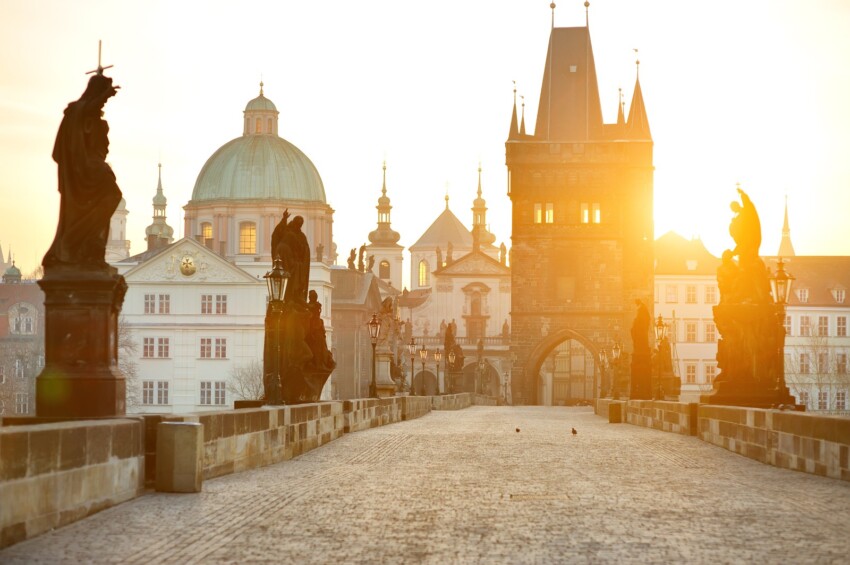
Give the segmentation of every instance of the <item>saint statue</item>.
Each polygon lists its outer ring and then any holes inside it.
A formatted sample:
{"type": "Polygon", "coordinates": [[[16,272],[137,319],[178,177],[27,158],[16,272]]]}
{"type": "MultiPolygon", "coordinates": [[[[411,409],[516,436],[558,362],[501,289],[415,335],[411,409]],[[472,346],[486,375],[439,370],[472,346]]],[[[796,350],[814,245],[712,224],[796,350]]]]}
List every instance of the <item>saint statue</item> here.
{"type": "Polygon", "coordinates": [[[351,249],[350,254],[347,260],[348,268],[355,271],[356,249],[351,249]]]}
{"type": "Polygon", "coordinates": [[[119,87],[113,86],[111,78],[103,75],[101,67],[91,79],[80,99],[68,105],[58,131],[52,156],[58,166],[58,188],[60,195],[59,219],[55,239],[41,262],[47,271],[53,267],[78,266],[108,270],[105,255],[111,217],[121,200],[122,194],[112,170],[105,160],[108,153],[108,123],[102,119],[104,105],[109,98],[115,95],[119,87]]]}
{"type": "Polygon", "coordinates": [[[649,353],[648,331],[651,324],[651,319],[646,305],[640,300],[634,300],[637,307],[637,312],[631,328],[631,335],[633,343],[633,349],[636,354],[645,352],[649,353]]]}
{"type": "Polygon", "coordinates": [[[290,275],[284,298],[284,302],[291,302],[306,303],[308,294],[310,263],[310,247],[305,235],[301,230],[303,223],[303,218],[297,215],[288,223],[289,213],[287,208],[284,213],[281,221],[275,228],[272,234],[272,248],[273,256],[281,258],[284,268],[290,275]]]}
{"type": "Polygon", "coordinates": [[[733,254],[746,263],[757,258],[761,241],[761,232],[759,216],[752,202],[748,196],[742,189],[738,188],[737,191],[741,197],[742,203],[734,201],[730,204],[730,208],[737,215],[730,221],[729,232],[736,244],[733,254]]]}

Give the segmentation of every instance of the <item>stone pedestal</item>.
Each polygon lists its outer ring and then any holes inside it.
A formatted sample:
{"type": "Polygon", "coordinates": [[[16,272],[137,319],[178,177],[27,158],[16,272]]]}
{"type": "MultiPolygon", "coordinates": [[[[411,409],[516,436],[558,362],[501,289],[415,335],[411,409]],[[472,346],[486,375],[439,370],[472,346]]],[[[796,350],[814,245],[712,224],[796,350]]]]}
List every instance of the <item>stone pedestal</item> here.
{"type": "Polygon", "coordinates": [[[768,408],[784,405],[795,406],[796,401],[785,384],[784,373],[784,307],[772,304],[722,304],[714,307],[714,316],[718,331],[722,337],[718,342],[718,365],[720,373],[715,380],[712,392],[701,396],[700,402],[706,404],[768,408]]]}
{"type": "Polygon", "coordinates": [[[203,425],[195,422],[163,422],[157,425],[156,482],[156,490],[160,492],[188,493],[201,492],[203,479],[203,425]]]}
{"type": "Polygon", "coordinates": [[[118,335],[118,318],[127,287],[123,278],[112,271],[75,271],[50,273],[38,282],[45,295],[45,367],[36,379],[36,413],[38,417],[83,418],[124,416],[126,400],[126,382],[117,365],[118,335]]]}
{"type": "Polygon", "coordinates": [[[390,368],[392,359],[392,355],[387,349],[376,351],[376,380],[378,397],[382,398],[395,396],[397,389],[397,384],[392,380],[390,368]]]}
{"type": "Polygon", "coordinates": [[[652,399],[652,372],[651,355],[648,350],[645,352],[635,352],[632,357],[631,366],[631,385],[629,398],[633,400],[647,400],[652,399]]]}

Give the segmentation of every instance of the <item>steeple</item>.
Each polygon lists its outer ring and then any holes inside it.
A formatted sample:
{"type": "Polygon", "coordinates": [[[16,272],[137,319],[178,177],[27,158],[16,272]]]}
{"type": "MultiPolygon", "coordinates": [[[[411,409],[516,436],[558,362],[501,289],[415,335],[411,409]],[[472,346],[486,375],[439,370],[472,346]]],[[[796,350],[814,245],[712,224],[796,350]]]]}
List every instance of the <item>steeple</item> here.
{"type": "Polygon", "coordinates": [[[383,182],[381,190],[382,194],[379,198],[376,208],[378,212],[377,229],[369,234],[368,238],[371,244],[381,246],[394,245],[400,240],[400,234],[392,230],[391,225],[390,213],[391,209],[390,200],[387,196],[386,175],[386,161],[383,162],[383,182]]]}
{"type": "Polygon", "coordinates": [[[508,140],[512,140],[517,139],[518,127],[516,99],[516,81],[514,81],[513,98],[513,104],[512,115],[509,132],[508,140]]]}
{"type": "Polygon", "coordinates": [[[156,194],[152,200],[153,206],[153,221],[151,225],[146,228],[146,238],[148,245],[148,250],[160,248],[170,244],[173,240],[173,229],[166,222],[166,210],[167,200],[163,192],[161,178],[161,163],[157,165],[159,169],[158,178],[158,182],[156,194]]]}
{"type": "Polygon", "coordinates": [[[622,88],[618,88],[618,110],[617,125],[621,127],[625,125],[624,102],[622,88]]]}
{"type": "Polygon", "coordinates": [[[521,96],[522,106],[521,115],[520,136],[524,136],[526,135],[526,131],[524,115],[525,104],[524,100],[524,96],[521,96]]]}
{"type": "Polygon", "coordinates": [[[478,171],[478,178],[477,197],[473,202],[472,210],[473,214],[472,230],[474,247],[477,248],[476,242],[486,246],[492,245],[496,238],[495,236],[487,231],[486,216],[487,209],[486,202],[482,196],[481,173],[483,171],[479,162],[478,171]]]}
{"type": "Polygon", "coordinates": [[[636,82],[628,118],[627,126],[628,136],[630,139],[643,140],[651,140],[651,134],[639,79],[639,69],[640,61],[636,59],[636,82]]]}
{"type": "Polygon", "coordinates": [[[780,257],[792,257],[796,255],[791,241],[788,214],[787,197],[786,195],[785,200],[784,222],[783,224],[781,241],[777,255],[780,257]]]}

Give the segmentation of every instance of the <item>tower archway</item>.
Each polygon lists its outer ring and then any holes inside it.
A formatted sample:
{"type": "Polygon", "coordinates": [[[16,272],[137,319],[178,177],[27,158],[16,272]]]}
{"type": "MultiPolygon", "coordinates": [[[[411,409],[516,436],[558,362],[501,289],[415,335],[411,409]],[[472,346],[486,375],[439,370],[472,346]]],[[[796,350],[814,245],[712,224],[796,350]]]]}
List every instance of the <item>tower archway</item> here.
{"type": "Polygon", "coordinates": [[[533,389],[535,396],[529,400],[532,404],[555,405],[573,405],[590,403],[600,395],[602,383],[601,373],[597,362],[600,350],[596,343],[572,329],[563,329],[549,335],[539,342],[530,352],[522,371],[527,381],[533,377],[535,382],[533,389]]]}

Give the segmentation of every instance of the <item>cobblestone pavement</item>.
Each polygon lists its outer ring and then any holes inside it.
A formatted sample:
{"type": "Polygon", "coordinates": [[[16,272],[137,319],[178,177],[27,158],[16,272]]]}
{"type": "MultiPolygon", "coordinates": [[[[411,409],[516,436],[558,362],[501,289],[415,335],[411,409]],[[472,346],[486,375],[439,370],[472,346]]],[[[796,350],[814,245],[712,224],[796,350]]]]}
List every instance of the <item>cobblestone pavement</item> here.
{"type": "Polygon", "coordinates": [[[348,435],[289,462],[205,482],[202,494],[149,494],[0,552],[0,563],[552,563],[560,562],[843,563],[850,561],[850,483],[770,467],[691,438],[622,424],[609,424],[586,408],[507,407],[474,407],[456,412],[434,412],[420,419],[348,435]]]}

